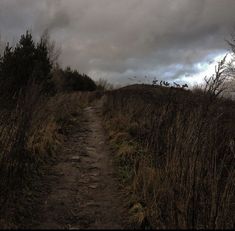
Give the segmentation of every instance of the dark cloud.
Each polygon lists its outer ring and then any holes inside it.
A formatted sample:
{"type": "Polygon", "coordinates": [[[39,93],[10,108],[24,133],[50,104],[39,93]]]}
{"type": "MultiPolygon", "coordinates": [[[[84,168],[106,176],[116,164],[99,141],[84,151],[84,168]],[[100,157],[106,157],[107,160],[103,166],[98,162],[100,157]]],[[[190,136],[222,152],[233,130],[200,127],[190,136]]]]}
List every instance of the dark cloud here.
{"type": "Polygon", "coordinates": [[[42,0],[38,1],[24,0],[0,0],[0,32],[8,38],[18,36],[30,27],[36,36],[40,35],[46,28],[50,31],[52,38],[56,40],[62,49],[61,62],[65,65],[70,65],[90,74],[97,78],[100,77],[109,78],[113,81],[127,81],[127,77],[134,75],[156,75],[163,79],[176,79],[183,75],[188,76],[202,71],[196,65],[202,62],[211,62],[216,55],[225,52],[227,47],[224,39],[228,38],[234,27],[235,21],[235,5],[234,0],[130,0],[42,0]]]}

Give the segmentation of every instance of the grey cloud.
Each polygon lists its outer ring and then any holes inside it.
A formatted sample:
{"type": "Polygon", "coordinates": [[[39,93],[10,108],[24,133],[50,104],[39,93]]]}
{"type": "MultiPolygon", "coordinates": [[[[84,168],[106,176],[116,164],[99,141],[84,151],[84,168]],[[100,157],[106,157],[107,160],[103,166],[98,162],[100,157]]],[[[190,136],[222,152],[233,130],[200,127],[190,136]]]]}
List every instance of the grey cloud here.
{"type": "Polygon", "coordinates": [[[228,38],[235,24],[235,7],[234,0],[139,0],[42,0],[38,1],[24,0],[0,0],[0,32],[8,34],[7,36],[17,36],[30,27],[37,36],[47,28],[53,37],[62,48],[61,62],[64,66],[69,65],[77,68],[83,72],[91,73],[95,78],[102,77],[109,78],[113,81],[127,81],[127,76],[134,75],[155,74],[167,79],[173,79],[185,74],[189,75],[199,72],[195,67],[196,63],[203,62],[208,55],[212,57],[220,52],[224,52],[227,48],[224,38],[228,38]]]}
{"type": "Polygon", "coordinates": [[[56,0],[58,1],[49,1],[45,2],[44,7],[44,8],[40,10],[41,12],[35,19],[35,29],[38,31],[42,31],[46,29],[50,32],[68,27],[70,22],[69,12],[66,12],[61,6],[61,0],[56,0]]]}

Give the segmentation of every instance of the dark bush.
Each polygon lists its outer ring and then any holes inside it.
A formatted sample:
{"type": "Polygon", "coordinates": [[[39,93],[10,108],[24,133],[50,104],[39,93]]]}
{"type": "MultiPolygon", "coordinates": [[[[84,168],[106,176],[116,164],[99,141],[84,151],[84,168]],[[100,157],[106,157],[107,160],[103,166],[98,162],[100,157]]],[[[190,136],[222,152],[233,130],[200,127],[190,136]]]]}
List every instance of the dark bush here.
{"type": "Polygon", "coordinates": [[[4,51],[3,57],[0,57],[0,87],[1,95],[7,97],[11,98],[18,93],[21,89],[25,89],[27,85],[28,81],[34,79],[35,82],[44,85],[48,89],[48,85],[50,85],[51,71],[52,65],[49,59],[47,46],[46,42],[42,39],[37,43],[34,42],[31,34],[27,30],[26,34],[22,35],[20,40],[13,49],[8,43],[4,51]]]}
{"type": "Polygon", "coordinates": [[[96,90],[97,87],[95,83],[90,77],[85,74],[81,74],[76,70],[70,70],[72,69],[68,67],[64,70],[60,69],[56,71],[57,78],[56,81],[57,88],[58,88],[63,91],[92,91],[96,90]]]}

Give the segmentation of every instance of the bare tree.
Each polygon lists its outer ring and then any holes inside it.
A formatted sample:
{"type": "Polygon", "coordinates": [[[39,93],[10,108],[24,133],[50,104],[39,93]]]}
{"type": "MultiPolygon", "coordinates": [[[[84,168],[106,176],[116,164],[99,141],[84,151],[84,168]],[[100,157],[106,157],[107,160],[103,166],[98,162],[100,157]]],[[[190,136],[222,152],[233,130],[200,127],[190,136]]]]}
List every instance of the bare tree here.
{"type": "Polygon", "coordinates": [[[152,85],[155,85],[153,86],[157,85],[158,80],[155,78],[154,79],[152,82],[152,85]]]}
{"type": "Polygon", "coordinates": [[[206,83],[204,89],[205,92],[210,94],[211,96],[216,98],[217,97],[224,91],[226,90],[226,82],[229,78],[229,75],[227,70],[227,66],[226,59],[227,55],[226,54],[222,60],[218,62],[218,66],[215,66],[215,74],[208,78],[206,76],[204,79],[206,83]]]}
{"type": "Polygon", "coordinates": [[[1,34],[0,35],[0,57],[1,57],[4,51],[5,45],[6,45],[3,40],[1,34]]]}
{"type": "Polygon", "coordinates": [[[188,85],[187,84],[183,84],[181,87],[182,89],[187,88],[188,88],[188,85]]]}
{"type": "Polygon", "coordinates": [[[47,28],[43,33],[41,37],[41,39],[46,45],[49,52],[49,58],[53,66],[55,66],[57,64],[59,57],[61,54],[61,48],[57,46],[56,42],[53,39],[52,41],[48,30],[47,28]]]}
{"type": "Polygon", "coordinates": [[[180,84],[176,83],[177,82],[173,82],[176,87],[180,87],[180,84]]]}
{"type": "Polygon", "coordinates": [[[230,61],[228,62],[227,66],[227,70],[229,77],[230,75],[230,80],[227,84],[228,88],[226,94],[229,98],[235,99],[235,27],[233,33],[231,33],[231,37],[230,40],[226,40],[227,44],[228,43],[231,53],[230,53],[232,57],[230,61]]]}

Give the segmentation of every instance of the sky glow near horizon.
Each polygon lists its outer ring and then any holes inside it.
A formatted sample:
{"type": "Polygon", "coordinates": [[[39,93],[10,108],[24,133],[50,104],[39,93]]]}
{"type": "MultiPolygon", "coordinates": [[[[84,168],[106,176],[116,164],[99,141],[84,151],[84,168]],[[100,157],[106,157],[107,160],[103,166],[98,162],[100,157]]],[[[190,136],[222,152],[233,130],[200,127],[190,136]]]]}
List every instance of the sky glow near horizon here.
{"type": "Polygon", "coordinates": [[[234,32],[235,24],[235,0],[123,0],[42,0],[38,1],[24,0],[0,0],[0,35],[4,41],[9,41],[14,44],[27,29],[31,30],[36,39],[47,29],[51,37],[62,50],[60,63],[63,67],[70,66],[89,75],[96,80],[100,78],[106,79],[115,84],[122,85],[133,83],[151,83],[154,78],[171,82],[198,84],[202,83],[205,76],[213,75],[216,63],[229,51],[225,39],[230,39],[230,34],[234,32]]]}

